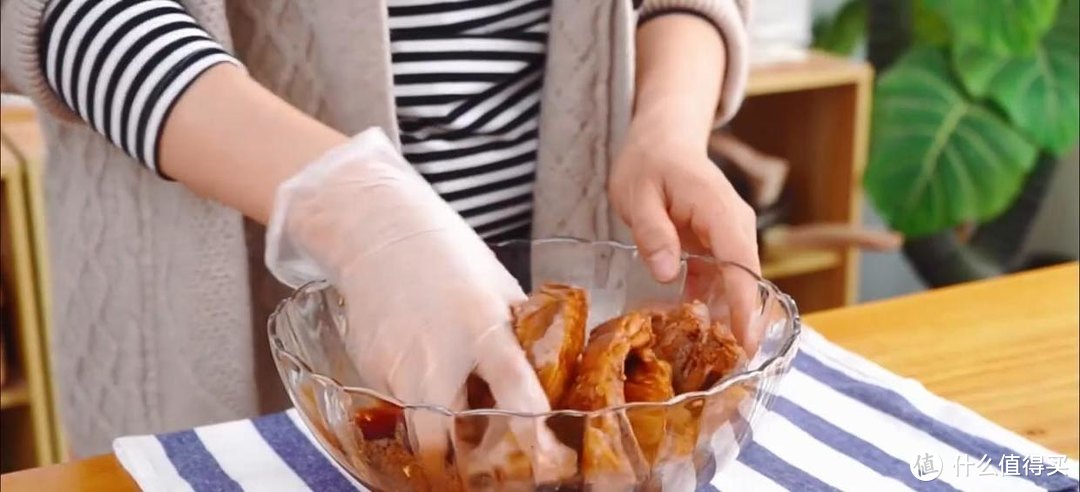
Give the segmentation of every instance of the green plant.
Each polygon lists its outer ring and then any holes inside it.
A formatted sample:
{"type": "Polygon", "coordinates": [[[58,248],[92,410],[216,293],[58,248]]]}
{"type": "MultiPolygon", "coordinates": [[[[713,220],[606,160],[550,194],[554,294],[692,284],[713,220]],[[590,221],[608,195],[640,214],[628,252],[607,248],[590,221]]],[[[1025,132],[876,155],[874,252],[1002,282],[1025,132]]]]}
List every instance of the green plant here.
{"type": "Polygon", "coordinates": [[[841,6],[835,16],[816,19],[812,27],[813,39],[813,47],[822,50],[837,53],[850,54],[857,46],[865,36],[867,9],[865,1],[849,1],[841,6]]]}
{"type": "MultiPolygon", "coordinates": [[[[1040,155],[1059,155],[1075,147],[1080,126],[1080,0],[914,0],[911,19],[912,45],[879,78],[875,89],[870,157],[863,184],[871,200],[890,226],[910,237],[924,237],[960,226],[979,225],[1002,214],[1014,202],[1040,155]]],[[[846,5],[834,22],[819,25],[819,46],[850,51],[852,25],[865,25],[865,10],[846,5]],[[856,20],[841,21],[845,13],[856,20]]]]}

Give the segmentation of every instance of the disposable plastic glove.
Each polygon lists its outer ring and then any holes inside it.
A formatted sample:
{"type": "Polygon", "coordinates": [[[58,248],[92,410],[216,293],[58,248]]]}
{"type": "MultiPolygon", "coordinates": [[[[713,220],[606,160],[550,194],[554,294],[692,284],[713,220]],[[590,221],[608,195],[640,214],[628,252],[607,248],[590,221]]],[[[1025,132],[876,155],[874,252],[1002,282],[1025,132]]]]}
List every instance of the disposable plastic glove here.
{"type": "MultiPolygon", "coordinates": [[[[472,371],[488,383],[498,408],[524,412],[543,412],[551,410],[538,380],[510,327],[510,306],[526,299],[523,291],[482,240],[401,156],[381,130],[371,129],[321,157],[279,187],[268,229],[266,263],[278,279],[294,287],[315,279],[328,279],[346,299],[348,324],[342,339],[365,384],[407,403],[437,405],[458,411],[467,408],[465,382],[472,371]]],[[[414,412],[408,422],[426,456],[441,456],[446,452],[449,419],[426,412],[414,412]]],[[[534,445],[534,472],[546,473],[555,457],[546,452],[560,446],[538,420],[512,430],[519,439],[534,445]]]]}

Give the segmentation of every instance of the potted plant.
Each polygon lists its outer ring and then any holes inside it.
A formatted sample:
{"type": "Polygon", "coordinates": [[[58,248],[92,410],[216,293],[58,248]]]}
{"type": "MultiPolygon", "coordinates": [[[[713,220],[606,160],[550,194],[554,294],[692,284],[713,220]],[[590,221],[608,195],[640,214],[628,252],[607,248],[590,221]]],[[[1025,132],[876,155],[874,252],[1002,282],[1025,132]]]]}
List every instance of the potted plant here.
{"type": "Polygon", "coordinates": [[[855,48],[860,37],[867,36],[868,56],[880,73],[875,88],[870,156],[864,180],[867,195],[888,224],[906,236],[904,252],[925,282],[936,286],[982,278],[1025,267],[1018,253],[1061,155],[1075,147],[1080,126],[1080,0],[1023,0],[1011,2],[978,0],[851,0],[833,18],[815,26],[817,47],[841,52],[855,48]]]}

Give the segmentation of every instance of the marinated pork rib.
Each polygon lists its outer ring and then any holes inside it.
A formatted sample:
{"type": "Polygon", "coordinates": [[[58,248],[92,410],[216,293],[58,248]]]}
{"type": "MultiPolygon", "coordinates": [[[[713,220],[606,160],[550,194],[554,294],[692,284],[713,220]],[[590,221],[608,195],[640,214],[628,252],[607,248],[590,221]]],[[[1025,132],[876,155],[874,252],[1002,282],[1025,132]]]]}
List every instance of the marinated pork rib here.
{"type": "Polygon", "coordinates": [[[641,347],[632,350],[626,361],[626,380],[624,386],[624,393],[626,402],[662,402],[674,397],[672,382],[672,370],[670,364],[660,359],[651,347],[641,347]]]}
{"type": "Polygon", "coordinates": [[[541,384],[553,408],[558,407],[576,373],[579,356],[583,349],[587,316],[587,303],[585,290],[559,284],[545,284],[526,301],[513,309],[515,333],[530,362],[536,371],[541,384]]]}
{"type": "Polygon", "coordinates": [[[651,321],[648,315],[638,312],[632,312],[621,317],[608,321],[594,329],[582,357],[577,377],[566,398],[566,407],[577,410],[597,410],[625,403],[624,381],[626,377],[625,370],[626,361],[632,350],[646,348],[653,340],[651,321]]]}
{"type": "MultiPolygon", "coordinates": [[[[626,360],[632,350],[645,348],[652,342],[652,336],[649,316],[639,312],[632,312],[622,317],[611,320],[594,329],[582,357],[578,375],[566,398],[566,406],[571,409],[586,411],[598,410],[626,403],[624,385],[626,360]]],[[[619,417],[614,412],[589,418],[584,431],[584,446],[581,459],[582,471],[588,476],[608,474],[625,475],[633,473],[622,444],[619,417]]]]}
{"type": "Polygon", "coordinates": [[[676,394],[707,389],[722,377],[732,371],[745,357],[745,353],[728,328],[719,321],[711,322],[707,306],[695,300],[669,312],[654,315],[652,327],[657,339],[654,349],[659,357],[671,364],[673,372],[673,384],[676,394]]]}
{"type": "MultiPolygon", "coordinates": [[[[585,290],[561,284],[545,284],[512,310],[514,332],[533,367],[553,409],[595,411],[637,402],[665,403],[678,394],[707,389],[745,360],[744,352],[727,327],[721,321],[712,321],[707,307],[697,300],[666,311],[634,311],[597,326],[585,341],[588,308],[585,290]]],[[[478,416],[456,419],[454,437],[460,476],[451,476],[423,465],[405,447],[404,419],[399,409],[374,408],[357,413],[356,420],[362,452],[370,462],[365,464],[387,476],[388,484],[419,490],[457,489],[494,484],[510,488],[536,483],[558,483],[580,472],[595,483],[604,483],[607,488],[620,489],[635,482],[635,462],[658,466],[692,454],[700,432],[712,432],[743,397],[740,392],[722,414],[702,423],[705,400],[695,399],[672,406],[632,406],[621,412],[600,412],[585,418],[580,455],[559,442],[543,422],[516,421],[511,417],[478,416]]],[[[466,384],[469,409],[494,408],[496,403],[486,383],[472,375],[466,384]]],[[[577,441],[568,427],[567,442],[577,441]]]]}
{"type": "MultiPolygon", "coordinates": [[[[643,347],[632,350],[626,362],[626,380],[624,386],[625,398],[627,402],[664,402],[674,396],[672,385],[672,373],[670,364],[658,358],[651,348],[643,347]]],[[[655,408],[643,407],[628,409],[627,416],[642,454],[649,463],[654,462],[667,433],[667,410],[662,407],[655,408]]]]}
{"type": "MultiPolygon", "coordinates": [[[[512,308],[514,332],[536,374],[553,409],[562,400],[577,370],[579,356],[583,350],[587,312],[587,303],[585,290],[559,284],[544,284],[523,303],[512,308]]],[[[528,483],[533,474],[542,479],[560,478],[573,474],[576,460],[574,452],[558,443],[541,424],[536,430],[534,446],[522,445],[514,434],[506,417],[476,418],[474,422],[459,422],[457,428],[465,446],[470,446],[476,441],[475,447],[470,450],[464,467],[468,481],[491,481],[504,485],[528,483]],[[533,464],[523,450],[532,447],[537,454],[548,454],[551,456],[539,456],[541,469],[533,469],[533,464]],[[535,449],[545,449],[542,453],[535,449]]],[[[496,403],[485,383],[471,376],[467,385],[470,408],[492,408],[496,403]]],[[[519,427],[527,423],[521,420],[519,427]]]]}

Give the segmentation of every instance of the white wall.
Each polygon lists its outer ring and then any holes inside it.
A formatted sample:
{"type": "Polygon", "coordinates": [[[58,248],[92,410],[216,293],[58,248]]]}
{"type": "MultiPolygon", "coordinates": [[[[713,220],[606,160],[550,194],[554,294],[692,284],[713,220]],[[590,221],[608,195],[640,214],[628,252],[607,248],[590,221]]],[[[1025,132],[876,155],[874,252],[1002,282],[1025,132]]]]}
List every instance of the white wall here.
{"type": "Polygon", "coordinates": [[[1080,149],[1075,149],[1072,153],[1064,158],[1048,191],[1047,197],[1030,233],[1025,249],[1029,253],[1043,253],[1048,252],[1080,258],[1080,149]]]}
{"type": "MultiPolygon", "coordinates": [[[[876,253],[862,252],[860,261],[859,278],[858,301],[863,302],[893,297],[905,294],[925,290],[925,286],[910,266],[901,252],[889,253],[876,253]]],[[[863,224],[868,227],[879,228],[884,228],[883,222],[870,205],[864,199],[863,210],[863,224]]]]}

